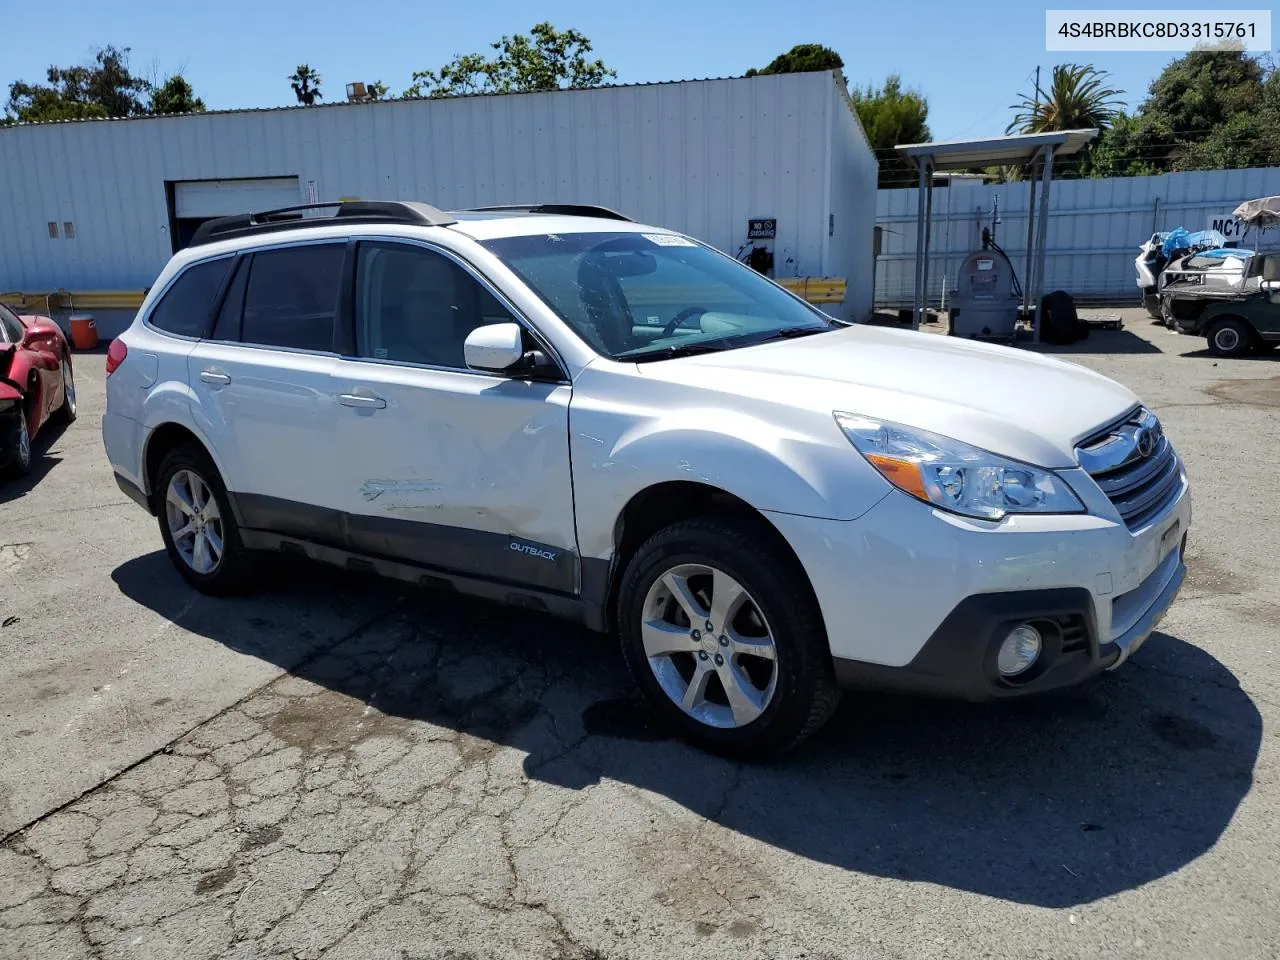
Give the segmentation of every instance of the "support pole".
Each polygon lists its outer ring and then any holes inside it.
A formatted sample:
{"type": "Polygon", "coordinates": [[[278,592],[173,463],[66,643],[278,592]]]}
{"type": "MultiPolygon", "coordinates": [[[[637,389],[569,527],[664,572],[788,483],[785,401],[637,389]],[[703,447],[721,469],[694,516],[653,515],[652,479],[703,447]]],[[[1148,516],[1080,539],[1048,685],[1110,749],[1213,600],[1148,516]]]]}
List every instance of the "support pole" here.
{"type": "Polygon", "coordinates": [[[1052,145],[1047,145],[1045,149],[1042,178],[1039,217],[1037,227],[1037,246],[1035,270],[1034,299],[1035,314],[1034,331],[1034,343],[1042,343],[1042,328],[1041,303],[1044,275],[1047,235],[1047,228],[1054,149],[1052,145]]]}
{"type": "Polygon", "coordinates": [[[1035,225],[1036,218],[1035,213],[1037,178],[1037,158],[1033,158],[1030,165],[1029,194],[1027,213],[1026,253],[1022,287],[1022,299],[1020,319],[1025,318],[1030,311],[1031,301],[1031,286],[1033,281],[1035,225]]]}
{"type": "Polygon", "coordinates": [[[930,269],[930,261],[932,214],[932,197],[933,187],[932,168],[930,168],[926,190],[925,239],[925,252],[921,284],[922,300],[922,311],[919,319],[921,324],[927,322],[928,303],[929,303],[928,289],[930,269]]]}
{"type": "Polygon", "coordinates": [[[928,177],[928,159],[922,156],[916,158],[918,169],[918,216],[915,273],[915,286],[912,323],[913,330],[918,330],[922,320],[922,303],[923,293],[922,288],[923,268],[927,252],[925,248],[926,240],[926,188],[928,177]]]}

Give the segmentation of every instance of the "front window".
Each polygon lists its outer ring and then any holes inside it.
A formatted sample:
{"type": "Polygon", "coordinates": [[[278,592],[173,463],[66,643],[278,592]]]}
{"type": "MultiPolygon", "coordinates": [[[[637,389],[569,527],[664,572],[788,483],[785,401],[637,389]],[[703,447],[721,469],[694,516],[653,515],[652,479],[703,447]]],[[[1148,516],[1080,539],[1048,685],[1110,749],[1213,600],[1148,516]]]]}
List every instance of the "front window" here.
{"type": "Polygon", "coordinates": [[[522,236],[488,240],[484,245],[519,275],[573,330],[601,354],[616,360],[645,361],[751,345],[773,339],[817,333],[837,328],[837,323],[739,263],[685,238],[674,235],[625,232],[522,236]]]}
{"type": "Polygon", "coordinates": [[[8,308],[0,305],[0,344],[7,342],[21,345],[24,337],[24,329],[23,325],[16,315],[11,312],[8,308]]]}

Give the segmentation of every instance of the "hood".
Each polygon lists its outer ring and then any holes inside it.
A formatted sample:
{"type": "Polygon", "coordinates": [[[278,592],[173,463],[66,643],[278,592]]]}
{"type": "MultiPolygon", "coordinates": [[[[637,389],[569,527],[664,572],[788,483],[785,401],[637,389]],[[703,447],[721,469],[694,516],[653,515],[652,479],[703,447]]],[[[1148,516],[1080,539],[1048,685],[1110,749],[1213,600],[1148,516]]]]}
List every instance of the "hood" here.
{"type": "Polygon", "coordinates": [[[1045,467],[1062,468],[1076,465],[1074,449],[1079,441],[1126,414],[1139,400],[1129,389],[1082,366],[1024,350],[929,334],[859,325],[844,330],[705,355],[639,364],[641,375],[766,402],[804,408],[830,416],[834,410],[855,413],[929,430],[1004,456],[1045,467]]]}

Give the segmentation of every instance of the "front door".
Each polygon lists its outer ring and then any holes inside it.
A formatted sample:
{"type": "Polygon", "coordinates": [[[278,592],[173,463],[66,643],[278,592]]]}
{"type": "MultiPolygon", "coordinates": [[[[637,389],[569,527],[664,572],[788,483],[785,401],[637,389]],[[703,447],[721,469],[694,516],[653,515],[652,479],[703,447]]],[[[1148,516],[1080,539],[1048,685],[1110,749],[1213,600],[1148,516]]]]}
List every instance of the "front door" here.
{"type": "Polygon", "coordinates": [[[346,250],[345,243],[315,243],[257,251],[241,260],[208,339],[201,340],[188,356],[188,381],[191,386],[193,415],[218,455],[227,487],[235,496],[245,527],[268,530],[345,547],[342,516],[327,503],[328,480],[342,458],[335,446],[336,405],[329,382],[337,356],[333,345],[339,287],[346,250]]]}
{"type": "Polygon", "coordinates": [[[563,593],[577,592],[578,574],[568,441],[569,384],[500,377],[467,370],[463,358],[464,337],[478,325],[516,320],[509,309],[476,276],[450,256],[426,245],[389,241],[360,242],[356,253],[355,355],[337,360],[331,389],[337,408],[337,447],[341,452],[336,500],[345,511],[352,548],[362,553],[405,560],[457,573],[563,593]]]}

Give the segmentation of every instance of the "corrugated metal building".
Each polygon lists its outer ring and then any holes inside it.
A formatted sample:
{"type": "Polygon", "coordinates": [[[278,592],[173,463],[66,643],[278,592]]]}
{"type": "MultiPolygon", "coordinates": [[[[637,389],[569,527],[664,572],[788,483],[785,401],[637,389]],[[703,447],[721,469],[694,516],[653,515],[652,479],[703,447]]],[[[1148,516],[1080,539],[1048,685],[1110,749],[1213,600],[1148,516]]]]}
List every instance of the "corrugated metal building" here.
{"type": "MultiPolygon", "coordinates": [[[[1280,241],[1276,234],[1239,236],[1240,226],[1230,221],[1234,208],[1247,199],[1280,194],[1280,168],[1173,173],[1149,177],[1054,181],[1046,245],[1045,290],[1064,289],[1080,300],[1135,302],[1139,299],[1134,262],[1140,247],[1155,232],[1184,226],[1192,232],[1217,226],[1246,248],[1257,245],[1273,250],[1280,241]]],[[[980,247],[981,227],[990,225],[994,210],[999,214],[996,237],[1022,275],[1026,244],[1026,208],[1029,195],[1026,183],[977,185],[956,182],[934,191],[928,295],[933,306],[941,302],[944,281],[952,291],[965,254],[980,247]]],[[[879,191],[877,221],[882,231],[881,254],[877,260],[876,303],[891,306],[910,304],[914,296],[914,272],[918,194],[913,188],[879,191]]]]}
{"type": "Polygon", "coordinates": [[[776,218],[775,276],[834,276],[848,279],[847,299],[832,312],[861,320],[870,310],[877,164],[838,76],[827,72],[510,95],[332,105],[155,118],[28,125],[0,129],[0,290],[119,289],[146,287],[200,221],[209,217],[343,197],[423,200],[447,209],[502,203],[581,202],[606,205],[639,220],[678,229],[733,254],[746,242],[749,218],[776,218]]]}

